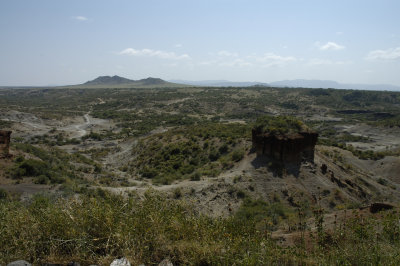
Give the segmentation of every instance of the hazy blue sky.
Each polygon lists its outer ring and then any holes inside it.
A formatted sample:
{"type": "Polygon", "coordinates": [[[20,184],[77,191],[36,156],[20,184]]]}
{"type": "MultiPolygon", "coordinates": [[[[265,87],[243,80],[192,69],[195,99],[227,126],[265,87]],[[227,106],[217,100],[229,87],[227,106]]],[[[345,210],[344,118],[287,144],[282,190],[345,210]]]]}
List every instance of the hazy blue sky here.
{"type": "Polygon", "coordinates": [[[0,0],[0,85],[31,85],[72,84],[81,83],[101,75],[118,75],[133,79],[139,79],[151,76],[166,79],[206,80],[223,79],[234,81],[253,81],[268,82],[286,79],[325,79],[348,83],[385,83],[400,85],[400,0],[336,0],[332,1],[240,0],[148,0],[138,1],[70,0],[66,1],[44,0],[0,0]]]}

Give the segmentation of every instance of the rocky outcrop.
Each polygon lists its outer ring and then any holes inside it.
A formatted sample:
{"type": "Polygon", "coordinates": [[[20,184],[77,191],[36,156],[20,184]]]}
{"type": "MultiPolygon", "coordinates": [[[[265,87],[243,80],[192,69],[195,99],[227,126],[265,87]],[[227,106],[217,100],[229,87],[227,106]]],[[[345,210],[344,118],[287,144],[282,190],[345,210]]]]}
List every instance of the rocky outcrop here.
{"type": "Polygon", "coordinates": [[[0,158],[8,157],[9,155],[10,135],[13,132],[9,131],[0,130],[0,158]]]}
{"type": "Polygon", "coordinates": [[[6,265],[9,266],[31,266],[33,265],[28,262],[24,260],[17,260],[19,261],[14,261],[6,265]]]}
{"type": "MultiPolygon", "coordinates": [[[[127,258],[123,257],[122,258],[113,260],[110,266],[131,266],[131,264],[127,258]]],[[[173,266],[173,263],[167,258],[166,258],[157,265],[160,266],[173,266]]],[[[141,265],[143,265],[142,263],[141,265]]]]}
{"type": "Polygon", "coordinates": [[[112,266],[131,266],[131,263],[129,262],[127,258],[123,257],[122,258],[113,260],[111,264],[109,265],[112,266]]]}
{"type": "Polygon", "coordinates": [[[264,155],[272,159],[286,163],[300,163],[304,161],[314,162],[314,150],[319,135],[315,132],[309,131],[286,134],[263,132],[261,133],[254,128],[252,131],[252,139],[253,147],[256,151],[258,155],[264,155]]]}

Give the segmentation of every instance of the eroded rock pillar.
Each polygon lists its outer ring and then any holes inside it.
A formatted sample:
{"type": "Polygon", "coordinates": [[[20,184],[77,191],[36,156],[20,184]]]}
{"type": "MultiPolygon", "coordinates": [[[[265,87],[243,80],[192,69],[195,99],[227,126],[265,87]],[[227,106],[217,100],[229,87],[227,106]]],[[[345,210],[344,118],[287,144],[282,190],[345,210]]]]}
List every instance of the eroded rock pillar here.
{"type": "Polygon", "coordinates": [[[9,155],[9,154],[10,136],[12,132],[13,131],[10,131],[0,130],[0,157],[8,157],[9,155]]]}

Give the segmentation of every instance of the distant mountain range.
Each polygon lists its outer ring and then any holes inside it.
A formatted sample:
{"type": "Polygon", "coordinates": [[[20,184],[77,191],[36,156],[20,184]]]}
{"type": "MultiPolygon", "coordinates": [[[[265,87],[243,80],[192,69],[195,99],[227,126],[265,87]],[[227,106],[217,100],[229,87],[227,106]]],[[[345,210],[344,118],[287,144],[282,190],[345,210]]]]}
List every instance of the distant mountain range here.
{"type": "Polygon", "coordinates": [[[297,79],[295,80],[288,80],[280,81],[269,83],[271,86],[286,87],[293,87],[316,88],[327,88],[344,89],[367,90],[376,90],[399,91],[400,87],[398,86],[387,84],[351,84],[339,83],[335,81],[325,80],[313,80],[297,79]]]}
{"type": "Polygon", "coordinates": [[[64,86],[62,87],[81,88],[140,88],[147,88],[168,87],[184,87],[188,85],[177,84],[165,81],[159,78],[154,78],[150,77],[145,79],[133,80],[122,77],[116,75],[114,76],[100,76],[94,79],[81,84],[69,86],[64,86]]]}
{"type": "Polygon", "coordinates": [[[130,84],[139,85],[137,84],[144,85],[154,85],[167,84],[168,82],[158,78],[154,78],[150,77],[145,79],[136,80],[132,80],[115,75],[116,76],[100,76],[94,80],[88,81],[82,85],[111,85],[126,84],[130,84]]]}
{"type": "Polygon", "coordinates": [[[315,80],[297,79],[295,80],[286,80],[274,82],[267,83],[257,82],[233,82],[225,80],[213,80],[197,81],[175,80],[171,80],[171,82],[182,84],[198,86],[227,87],[240,87],[259,86],[282,87],[293,87],[316,88],[326,88],[345,89],[368,90],[375,90],[400,91],[400,87],[398,86],[386,84],[347,84],[339,83],[335,81],[325,80],[315,80]]]}
{"type": "Polygon", "coordinates": [[[179,84],[183,84],[197,86],[201,86],[222,87],[246,87],[258,85],[263,86],[269,86],[269,84],[268,83],[256,82],[234,82],[226,80],[210,80],[198,81],[178,80],[171,80],[169,81],[175,83],[179,84]]]}
{"type": "MultiPolygon", "coordinates": [[[[56,86],[45,86],[47,87],[70,88],[161,88],[184,87],[192,86],[215,87],[247,87],[256,86],[279,87],[286,87],[319,88],[349,89],[360,90],[392,91],[400,91],[400,86],[385,84],[346,84],[328,80],[308,80],[304,79],[286,80],[267,83],[259,82],[234,82],[226,80],[208,80],[200,81],[174,80],[166,81],[159,78],[151,78],[153,77],[137,80],[133,80],[115,75],[113,76],[100,76],[94,79],[78,85],[56,86]]],[[[0,86],[0,88],[8,88],[12,87],[17,88],[35,88],[40,86],[0,86]]]]}

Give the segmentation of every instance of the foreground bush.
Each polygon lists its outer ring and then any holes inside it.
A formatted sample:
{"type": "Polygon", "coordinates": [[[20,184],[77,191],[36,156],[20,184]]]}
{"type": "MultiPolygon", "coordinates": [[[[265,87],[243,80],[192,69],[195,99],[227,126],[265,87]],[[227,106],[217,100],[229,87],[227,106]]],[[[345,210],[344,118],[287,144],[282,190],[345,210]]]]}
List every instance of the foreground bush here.
{"type": "Polygon", "coordinates": [[[95,263],[103,265],[120,256],[125,256],[135,265],[142,263],[149,265],[157,263],[168,257],[176,265],[260,265],[283,264],[353,264],[357,265],[376,264],[400,264],[398,213],[392,212],[379,220],[369,219],[353,219],[336,231],[311,240],[306,246],[303,238],[296,247],[282,249],[269,238],[270,233],[256,226],[255,221],[260,219],[246,219],[244,214],[229,218],[211,218],[197,214],[189,207],[179,201],[174,201],[149,190],[141,200],[136,197],[127,198],[111,195],[105,192],[99,193],[94,197],[84,196],[78,198],[52,200],[41,196],[35,197],[29,205],[4,199],[0,200],[0,264],[5,264],[13,260],[24,259],[37,264],[48,262],[64,263],[73,260],[85,264],[95,263]],[[380,229],[379,235],[376,230],[378,224],[380,229]]]}
{"type": "Polygon", "coordinates": [[[266,261],[270,255],[266,246],[271,242],[260,232],[256,232],[253,226],[230,219],[213,219],[203,216],[198,216],[183,204],[173,202],[151,192],[147,192],[143,201],[131,198],[127,200],[120,196],[112,196],[106,193],[101,197],[83,197],[79,199],[60,199],[53,203],[49,198],[38,196],[28,206],[15,202],[7,202],[3,200],[0,204],[0,264],[22,258],[39,264],[47,261],[64,262],[74,260],[84,263],[105,263],[118,256],[126,256],[135,264],[143,263],[148,264],[159,262],[166,257],[170,257],[172,261],[178,264],[212,264],[225,263],[256,264],[259,259],[266,261]]]}

